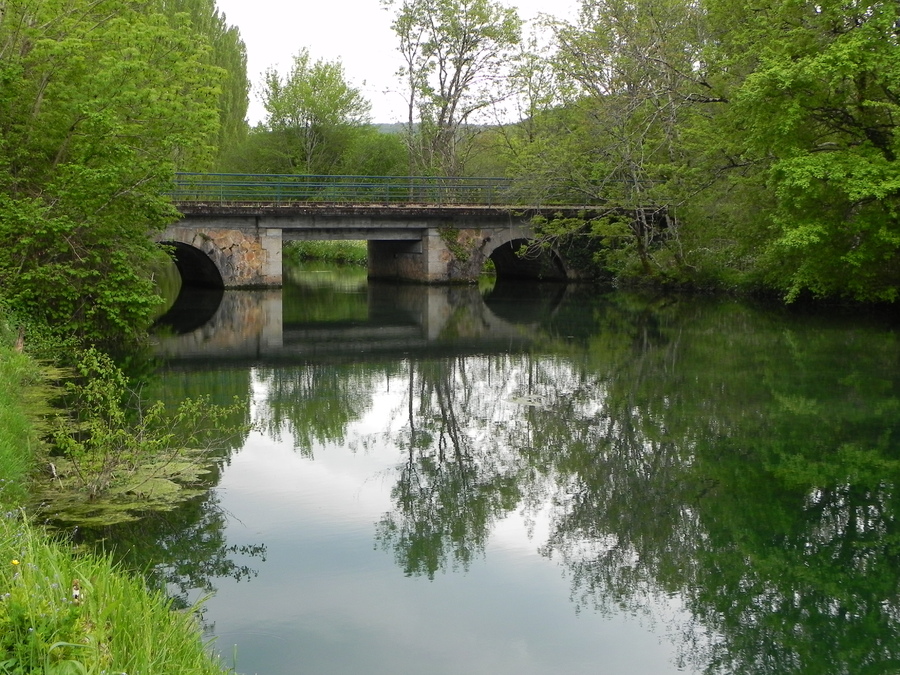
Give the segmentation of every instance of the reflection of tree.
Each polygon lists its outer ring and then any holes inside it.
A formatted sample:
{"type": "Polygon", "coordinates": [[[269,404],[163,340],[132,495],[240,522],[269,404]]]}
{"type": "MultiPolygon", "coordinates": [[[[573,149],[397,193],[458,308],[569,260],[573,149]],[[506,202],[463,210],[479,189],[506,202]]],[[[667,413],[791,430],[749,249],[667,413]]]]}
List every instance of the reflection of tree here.
{"type": "Polygon", "coordinates": [[[230,577],[239,581],[256,576],[257,571],[247,563],[237,561],[242,557],[256,558],[261,562],[265,561],[266,548],[264,544],[238,547],[228,545],[225,536],[227,516],[218,506],[218,498],[214,490],[180,505],[171,511],[149,513],[139,521],[99,528],[80,528],[76,534],[76,539],[83,544],[97,548],[105,547],[107,542],[114,542],[114,547],[110,552],[122,565],[144,575],[151,587],[167,591],[173,598],[176,607],[184,608],[191,604],[191,592],[198,590],[208,594],[215,590],[214,579],[230,577]]]}
{"type": "Polygon", "coordinates": [[[310,457],[315,443],[344,442],[348,424],[360,418],[371,406],[376,383],[383,377],[382,369],[366,364],[328,363],[323,364],[310,364],[300,367],[261,368],[256,371],[258,381],[264,386],[266,394],[258,409],[256,422],[272,437],[279,438],[284,431],[291,435],[298,451],[310,457]]]}
{"type": "MultiPolygon", "coordinates": [[[[391,511],[377,524],[377,539],[407,574],[434,577],[439,570],[467,566],[483,552],[494,524],[517,508],[529,515],[550,504],[551,534],[539,549],[567,569],[578,608],[641,610],[659,596],[675,595],[691,616],[679,627],[686,659],[711,673],[839,673],[890,672],[900,669],[900,390],[897,334],[861,320],[819,322],[813,317],[772,315],[732,303],[659,301],[618,294],[601,303],[568,300],[546,320],[534,354],[457,356],[392,364],[323,363],[257,371],[258,419],[273,432],[290,432],[306,453],[321,442],[348,442],[348,426],[368,413],[387,378],[392,392],[405,380],[405,399],[392,418],[388,440],[402,451],[391,511]]],[[[142,554],[160,562],[166,582],[185,589],[221,575],[247,573],[224,542],[214,503],[197,499],[179,534],[158,535],[161,549],[142,554]],[[189,572],[169,563],[181,546],[200,565],[189,572]]],[[[247,373],[233,376],[232,388],[249,388],[247,373]]]]}
{"type": "Polygon", "coordinates": [[[510,453],[489,432],[484,415],[491,400],[470,378],[467,367],[486,363],[459,359],[409,363],[407,421],[401,446],[406,445],[406,458],[392,494],[396,510],[385,515],[378,525],[377,537],[383,548],[393,550],[396,559],[407,575],[425,575],[432,579],[437,571],[451,565],[467,568],[471,561],[483,552],[491,527],[498,518],[515,507],[520,498],[517,464],[509,461],[510,453]]]}
{"type": "Polygon", "coordinates": [[[900,484],[896,382],[896,343],[881,332],[868,333],[860,327],[823,334],[822,327],[801,320],[769,326],[765,319],[735,308],[710,307],[683,317],[676,306],[648,315],[610,306],[602,322],[617,324],[616,330],[598,330],[591,346],[592,374],[604,389],[603,413],[591,420],[575,415],[590,441],[568,443],[568,451],[554,450],[553,468],[566,478],[558,496],[554,534],[543,550],[568,566],[580,602],[640,604],[655,591],[680,593],[694,618],[686,633],[696,640],[702,632],[715,637],[703,663],[709,672],[785,673],[796,672],[862,672],[897,668],[900,646],[896,639],[900,606],[896,485],[900,484]]]}
{"type": "Polygon", "coordinates": [[[803,317],[775,317],[727,303],[655,303],[619,295],[614,301],[596,306],[589,332],[558,331],[576,338],[553,342],[551,326],[543,348],[560,356],[532,355],[459,358],[410,364],[400,441],[405,456],[393,494],[394,509],[380,520],[377,537],[407,574],[428,575],[453,565],[465,566],[483,550],[494,523],[514,509],[533,510],[551,503],[551,534],[540,550],[567,568],[578,607],[642,609],[667,596],[677,597],[690,616],[677,626],[685,660],[711,673],[886,672],[900,667],[900,426],[896,336],[857,321],[845,328],[803,317]]]}
{"type": "Polygon", "coordinates": [[[212,404],[230,408],[233,413],[223,420],[219,428],[210,430],[210,434],[216,440],[215,447],[228,456],[234,450],[243,446],[250,423],[250,401],[251,388],[250,371],[246,368],[227,369],[207,371],[170,370],[151,380],[142,392],[142,396],[148,400],[161,400],[172,406],[188,398],[195,399],[207,397],[212,404]],[[221,434],[221,428],[234,429],[234,433],[227,436],[221,434]],[[243,404],[235,407],[236,402],[243,404]]]}
{"type": "MultiPolygon", "coordinates": [[[[201,483],[190,487],[206,491],[202,494],[179,503],[170,510],[145,512],[140,520],[102,527],[77,527],[73,538],[80,544],[97,549],[112,547],[109,552],[127,568],[143,575],[151,587],[167,591],[173,598],[176,607],[187,607],[192,589],[210,593],[215,590],[213,579],[230,577],[240,580],[255,576],[257,571],[245,563],[236,561],[238,557],[266,558],[264,544],[242,547],[228,546],[225,536],[227,516],[218,506],[218,497],[212,489],[218,482],[222,469],[233,451],[243,446],[247,433],[243,429],[230,437],[222,438],[219,429],[210,431],[220,443],[214,455],[209,458],[209,473],[202,475],[201,483]]],[[[236,409],[233,416],[223,422],[229,428],[246,427],[249,423],[250,372],[247,368],[211,372],[170,371],[148,383],[145,393],[150,398],[173,402],[189,397],[208,396],[213,403],[232,406],[236,398],[247,403],[236,409]]]]}
{"type": "Polygon", "coordinates": [[[296,266],[286,265],[285,270],[286,283],[282,292],[283,322],[287,325],[302,324],[334,323],[348,325],[354,322],[365,322],[369,317],[370,309],[367,294],[366,268],[342,267],[339,273],[333,270],[310,273],[296,266]]]}

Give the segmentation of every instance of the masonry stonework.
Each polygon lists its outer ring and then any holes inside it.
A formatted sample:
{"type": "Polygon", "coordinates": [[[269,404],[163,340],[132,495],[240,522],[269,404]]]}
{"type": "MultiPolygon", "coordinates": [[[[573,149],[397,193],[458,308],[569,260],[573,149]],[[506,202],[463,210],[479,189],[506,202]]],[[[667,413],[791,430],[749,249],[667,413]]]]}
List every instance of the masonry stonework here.
{"type": "Polygon", "coordinates": [[[168,228],[159,239],[163,241],[179,242],[194,247],[207,255],[220,273],[225,287],[279,287],[282,283],[282,245],[281,230],[273,228],[239,229],[210,227],[198,228],[175,225],[168,228]]]}

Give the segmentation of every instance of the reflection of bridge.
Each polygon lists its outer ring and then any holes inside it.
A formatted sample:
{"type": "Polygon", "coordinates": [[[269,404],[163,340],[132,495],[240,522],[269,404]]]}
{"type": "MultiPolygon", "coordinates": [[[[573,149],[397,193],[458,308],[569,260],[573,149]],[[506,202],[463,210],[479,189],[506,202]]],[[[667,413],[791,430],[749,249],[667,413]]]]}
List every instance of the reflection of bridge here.
{"type": "Polygon", "coordinates": [[[368,288],[368,319],[360,321],[287,323],[283,319],[281,290],[226,292],[220,305],[206,324],[185,334],[159,338],[156,352],[171,364],[187,360],[194,366],[202,361],[252,363],[286,360],[313,360],[349,357],[356,359],[378,357],[387,354],[417,354],[465,350],[483,352],[523,347],[532,341],[537,325],[551,315],[560,301],[565,286],[542,284],[542,302],[534,290],[527,291],[529,315],[508,320],[503,297],[485,301],[476,287],[470,286],[438,286],[370,284],[368,288]]]}
{"type": "Polygon", "coordinates": [[[280,286],[282,281],[281,251],[284,240],[311,239],[351,239],[368,241],[369,278],[410,280],[431,283],[475,280],[488,259],[493,260],[499,277],[563,280],[571,276],[563,260],[553,253],[526,259],[515,254],[522,244],[534,238],[533,216],[583,212],[585,207],[561,206],[530,206],[518,203],[510,181],[492,178],[448,179],[429,177],[269,176],[206,174],[179,174],[173,193],[174,203],[184,217],[161,234],[160,240],[174,245],[177,264],[186,284],[214,287],[280,286]]]}

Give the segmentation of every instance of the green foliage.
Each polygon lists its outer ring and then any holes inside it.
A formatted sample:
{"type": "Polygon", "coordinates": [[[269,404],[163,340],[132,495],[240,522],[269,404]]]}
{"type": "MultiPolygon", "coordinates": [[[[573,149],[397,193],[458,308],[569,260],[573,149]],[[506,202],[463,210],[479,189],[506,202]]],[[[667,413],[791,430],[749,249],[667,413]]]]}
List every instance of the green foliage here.
{"type": "Polygon", "coordinates": [[[878,2],[856,6],[830,0],[816,5],[773,0],[755,12],[718,1],[709,3],[720,14],[728,13],[729,32],[723,46],[732,59],[751,71],[735,89],[729,120],[746,145],[745,155],[759,162],[778,201],[771,217],[774,237],[764,259],[772,284],[782,289],[789,300],[807,291],[816,296],[846,296],[860,300],[896,300],[900,286],[900,217],[898,213],[900,186],[900,133],[900,61],[896,29],[900,8],[896,3],[878,2]]]}
{"type": "MultiPolygon", "coordinates": [[[[224,423],[246,406],[237,401],[230,407],[211,405],[207,397],[185,398],[172,413],[161,400],[148,405],[108,356],[92,348],[78,354],[76,378],[65,383],[63,399],[71,416],[58,418],[52,437],[55,450],[61,456],[50,458],[51,477],[42,494],[55,510],[72,510],[84,506],[91,512],[100,511],[104,521],[133,518],[131,509],[171,508],[172,504],[193,494],[179,487],[196,483],[210,461],[210,453],[227,437],[236,432],[224,423]]],[[[79,520],[87,518],[83,508],[78,514],[79,520]]],[[[71,517],[57,513],[62,518],[71,517]]]]}
{"type": "MultiPolygon", "coordinates": [[[[322,163],[313,167],[330,175],[364,175],[381,176],[404,175],[406,171],[405,149],[401,137],[396,134],[383,133],[371,125],[346,126],[321,130],[323,146],[321,155],[322,163]]],[[[295,153],[296,134],[289,130],[273,130],[260,125],[251,130],[244,141],[227,149],[221,160],[221,167],[227,172],[287,174],[294,173],[300,170],[295,153]]]]}
{"type": "Polygon", "coordinates": [[[279,154],[291,169],[284,173],[328,174],[336,173],[344,147],[350,145],[347,136],[352,137],[357,128],[369,123],[370,106],[358,89],[348,84],[341,64],[320,59],[313,62],[308,51],[304,48],[295,56],[290,72],[284,77],[272,68],[266,72],[262,89],[262,99],[267,112],[266,129],[276,133],[281,143],[279,154]]]}
{"type": "Polygon", "coordinates": [[[195,39],[207,43],[209,48],[206,54],[206,63],[219,68],[223,72],[217,106],[219,119],[217,135],[212,141],[218,150],[219,158],[236,144],[242,142],[247,133],[246,115],[249,101],[250,83],[248,78],[246,50],[238,29],[227,24],[225,15],[220,13],[214,0],[157,0],[157,7],[171,19],[175,27],[181,30],[189,29],[195,33],[195,39]],[[189,26],[183,21],[185,14],[189,19],[189,26]]]}
{"type": "Polygon", "coordinates": [[[24,499],[29,477],[36,464],[36,459],[42,450],[38,421],[40,414],[49,412],[50,390],[44,383],[45,372],[26,355],[13,350],[11,336],[1,335],[0,340],[0,507],[16,503],[24,499]]]}
{"type": "Polygon", "coordinates": [[[340,264],[350,264],[358,266],[366,266],[368,258],[368,249],[366,241],[299,241],[291,242],[285,248],[284,254],[287,259],[298,261],[307,261],[311,260],[332,262],[340,264]]]}
{"type": "Polygon", "coordinates": [[[708,0],[700,4],[675,0],[584,0],[576,24],[555,24],[556,52],[542,59],[533,53],[524,58],[515,78],[527,93],[529,118],[506,133],[507,149],[522,190],[539,198],[556,194],[573,203],[591,203],[627,218],[632,240],[601,260],[621,278],[642,277],[733,287],[778,289],[789,302],[803,295],[894,302],[900,290],[899,146],[900,64],[896,32],[900,5],[882,2],[851,5],[834,0],[823,2],[708,0]],[[548,66],[557,80],[546,77],[548,66]]]}
{"type": "Polygon", "coordinates": [[[45,534],[33,526],[8,516],[0,517],[0,669],[5,675],[107,673],[183,673],[187,675],[211,675],[225,671],[207,652],[193,612],[171,612],[171,603],[162,592],[148,592],[142,582],[126,577],[105,558],[86,555],[75,558],[64,545],[48,539],[45,534]]]}
{"type": "Polygon", "coordinates": [[[440,237],[451,253],[456,261],[465,262],[471,257],[471,251],[459,241],[459,237],[460,233],[458,228],[450,226],[442,226],[439,230],[440,237]]]}
{"type": "Polygon", "coordinates": [[[95,340],[129,339],[146,327],[156,300],[150,280],[150,267],[161,255],[148,236],[176,217],[165,196],[174,169],[208,167],[217,130],[219,86],[223,72],[209,63],[207,41],[198,38],[184,14],[167,17],[154,11],[152,2],[131,3],[120,0],[103,0],[94,3],[45,0],[35,3],[6,1],[0,29],[0,224],[0,287],[15,309],[60,330],[95,340]]]}

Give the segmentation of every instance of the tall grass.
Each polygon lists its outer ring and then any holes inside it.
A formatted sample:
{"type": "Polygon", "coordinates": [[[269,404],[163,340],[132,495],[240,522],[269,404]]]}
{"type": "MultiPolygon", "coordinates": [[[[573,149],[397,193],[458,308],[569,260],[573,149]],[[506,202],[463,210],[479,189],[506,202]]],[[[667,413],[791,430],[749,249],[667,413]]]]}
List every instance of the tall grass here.
{"type": "Polygon", "coordinates": [[[337,240],[333,241],[292,241],[284,247],[284,257],[297,262],[312,260],[318,260],[342,264],[359,265],[366,266],[368,258],[368,249],[366,241],[351,241],[337,240]]]}
{"type": "Polygon", "coordinates": [[[40,530],[8,514],[0,519],[0,650],[0,674],[102,674],[127,673],[131,675],[191,675],[222,674],[222,667],[209,655],[194,614],[173,611],[165,594],[147,590],[143,582],[118,571],[108,558],[91,555],[74,556],[64,543],[50,538],[40,530]]]}
{"type": "Polygon", "coordinates": [[[40,368],[30,359],[7,345],[0,345],[0,505],[16,503],[27,495],[27,480],[35,465],[39,447],[39,440],[35,425],[36,416],[32,413],[38,408],[46,407],[46,397],[41,397],[42,379],[40,368]]]}
{"type": "Polygon", "coordinates": [[[119,571],[108,558],[92,555],[77,555],[64,543],[23,519],[20,509],[28,494],[27,483],[41,455],[38,413],[47,409],[48,392],[42,385],[44,368],[13,348],[8,331],[0,324],[0,675],[158,675],[221,675],[223,668],[204,645],[194,613],[175,612],[165,594],[149,591],[142,580],[119,571]]]}

